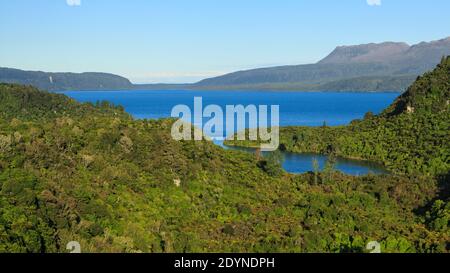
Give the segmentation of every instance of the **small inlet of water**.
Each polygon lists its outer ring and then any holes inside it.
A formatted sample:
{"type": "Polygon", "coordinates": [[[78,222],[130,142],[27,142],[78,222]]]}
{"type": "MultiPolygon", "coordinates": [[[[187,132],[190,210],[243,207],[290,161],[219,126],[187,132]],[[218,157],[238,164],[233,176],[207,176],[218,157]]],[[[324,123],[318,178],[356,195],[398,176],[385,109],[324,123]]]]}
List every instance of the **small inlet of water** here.
{"type": "MultiPolygon", "coordinates": [[[[285,170],[290,173],[297,174],[306,173],[314,170],[312,161],[317,160],[320,170],[323,170],[327,162],[328,156],[320,154],[310,153],[303,153],[281,152],[283,156],[283,160],[282,165],[285,170]]],[[[337,157],[335,169],[349,175],[360,176],[370,174],[387,174],[388,172],[384,167],[378,164],[371,162],[359,160],[349,159],[341,157],[337,157]]],[[[226,149],[243,151],[251,153],[255,153],[255,149],[252,148],[229,146],[224,145],[222,141],[215,141],[214,143],[226,149]]]]}

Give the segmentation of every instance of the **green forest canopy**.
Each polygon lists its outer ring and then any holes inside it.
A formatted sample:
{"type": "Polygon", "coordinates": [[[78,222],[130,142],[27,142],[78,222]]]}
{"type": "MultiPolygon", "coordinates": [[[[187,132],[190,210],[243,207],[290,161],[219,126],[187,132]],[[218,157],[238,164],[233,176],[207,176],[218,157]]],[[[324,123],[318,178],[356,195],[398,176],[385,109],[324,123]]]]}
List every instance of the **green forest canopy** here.
{"type": "Polygon", "coordinates": [[[367,242],[375,240],[381,243],[383,252],[446,252],[450,250],[448,186],[448,134],[448,104],[439,103],[443,98],[448,100],[450,59],[446,58],[434,72],[424,75],[394,105],[379,116],[368,115],[364,121],[356,121],[348,127],[310,129],[290,127],[282,130],[283,148],[301,152],[307,144],[319,152],[329,150],[338,154],[379,160],[395,172],[391,175],[351,177],[329,169],[324,172],[296,175],[285,173],[271,160],[242,152],[224,150],[208,141],[175,141],[170,137],[171,119],[155,120],[135,120],[118,107],[105,102],[95,104],[81,104],[64,96],[40,91],[30,86],[0,84],[0,252],[65,252],[68,241],[80,241],[83,252],[364,252],[367,242]]]}

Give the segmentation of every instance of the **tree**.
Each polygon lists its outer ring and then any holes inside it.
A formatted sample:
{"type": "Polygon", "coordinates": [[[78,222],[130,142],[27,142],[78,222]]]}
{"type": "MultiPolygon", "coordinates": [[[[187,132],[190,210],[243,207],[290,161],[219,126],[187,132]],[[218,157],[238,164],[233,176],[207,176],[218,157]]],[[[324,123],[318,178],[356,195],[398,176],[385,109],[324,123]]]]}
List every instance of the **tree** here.
{"type": "Polygon", "coordinates": [[[318,160],[315,158],[314,157],[312,164],[313,164],[314,180],[314,185],[317,185],[318,183],[318,179],[320,168],[318,160]]]}
{"type": "Polygon", "coordinates": [[[370,111],[366,113],[364,117],[364,120],[367,120],[373,118],[374,116],[373,112],[370,111]]]}
{"type": "Polygon", "coordinates": [[[258,163],[258,164],[260,168],[262,168],[265,172],[271,176],[277,176],[281,175],[283,171],[282,164],[283,157],[282,153],[278,150],[276,150],[276,151],[268,153],[263,157],[265,158],[258,163]]]}
{"type": "Polygon", "coordinates": [[[331,183],[332,181],[332,176],[335,171],[336,164],[337,162],[337,158],[335,154],[334,153],[330,153],[326,161],[325,166],[323,172],[325,176],[327,179],[327,183],[331,183]]]}

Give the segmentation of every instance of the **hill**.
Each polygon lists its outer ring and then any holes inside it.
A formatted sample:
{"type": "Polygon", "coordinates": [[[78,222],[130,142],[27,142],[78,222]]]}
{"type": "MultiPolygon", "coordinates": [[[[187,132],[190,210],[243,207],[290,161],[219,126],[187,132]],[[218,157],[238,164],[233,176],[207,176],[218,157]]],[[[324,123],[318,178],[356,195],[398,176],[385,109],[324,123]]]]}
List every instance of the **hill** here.
{"type": "MultiPolygon", "coordinates": [[[[392,105],[379,115],[367,114],[363,120],[355,120],[348,126],[312,128],[308,127],[289,127],[281,129],[281,148],[289,151],[304,152],[331,153],[342,156],[376,161],[383,164],[394,172],[401,173],[435,175],[441,175],[448,179],[450,167],[450,137],[449,133],[450,107],[450,57],[442,58],[440,64],[431,72],[426,73],[418,78],[392,105]]],[[[244,146],[253,146],[251,142],[229,142],[229,144],[244,146]]]]}
{"type": "MultiPolygon", "coordinates": [[[[65,252],[68,241],[79,241],[83,252],[356,252],[364,252],[368,241],[379,240],[383,252],[448,252],[448,203],[439,200],[439,181],[432,177],[390,175],[355,177],[343,175],[330,169],[325,172],[296,175],[284,173],[274,157],[261,158],[242,152],[224,150],[207,141],[173,141],[170,135],[172,120],[134,120],[119,107],[102,101],[96,105],[78,103],[62,95],[47,93],[28,86],[0,84],[0,252],[65,252]]],[[[437,143],[431,149],[442,149],[447,146],[437,143]]]]}
{"type": "Polygon", "coordinates": [[[404,43],[395,43],[391,42],[350,46],[340,46],[322,60],[315,64],[274,67],[240,71],[217,77],[207,79],[191,84],[133,84],[127,79],[116,75],[104,73],[51,73],[35,71],[26,71],[8,68],[0,68],[0,82],[32,85],[41,89],[53,91],[76,90],[283,90],[324,91],[403,91],[415,81],[416,77],[433,68],[440,60],[442,56],[450,55],[450,37],[439,41],[424,42],[411,46],[404,43]]]}
{"type": "Polygon", "coordinates": [[[322,64],[341,63],[353,63],[376,62],[389,62],[392,60],[404,55],[410,48],[409,44],[404,43],[386,42],[384,43],[378,43],[380,44],[373,43],[360,45],[346,46],[339,46],[331,53],[326,57],[318,62],[322,64]]]}
{"type": "Polygon", "coordinates": [[[129,80],[120,76],[104,73],[95,73],[91,72],[83,73],[52,73],[37,71],[26,71],[8,68],[0,68],[0,82],[7,83],[15,83],[27,85],[31,85],[44,90],[56,91],[75,90],[128,90],[133,88],[133,86],[129,80]]]}
{"type": "Polygon", "coordinates": [[[337,47],[333,52],[322,60],[315,64],[264,68],[237,72],[201,81],[195,85],[199,88],[244,89],[285,89],[334,91],[355,89],[361,91],[404,91],[413,81],[417,76],[431,69],[438,64],[442,56],[450,55],[450,37],[445,39],[427,43],[425,42],[410,46],[404,43],[387,43],[337,47]],[[359,84],[351,86],[355,81],[359,84]]]}

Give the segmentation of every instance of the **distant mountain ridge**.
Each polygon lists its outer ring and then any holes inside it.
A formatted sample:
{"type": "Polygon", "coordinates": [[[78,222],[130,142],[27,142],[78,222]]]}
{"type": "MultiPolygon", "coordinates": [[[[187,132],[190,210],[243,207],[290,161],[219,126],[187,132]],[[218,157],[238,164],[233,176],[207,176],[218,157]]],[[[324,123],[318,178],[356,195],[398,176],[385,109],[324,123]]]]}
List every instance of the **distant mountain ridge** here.
{"type": "Polygon", "coordinates": [[[450,55],[450,37],[439,41],[424,42],[411,46],[404,43],[387,42],[378,44],[367,44],[352,46],[340,46],[322,60],[315,64],[263,68],[237,72],[201,81],[196,85],[205,88],[218,86],[232,88],[237,86],[244,89],[251,89],[253,85],[261,88],[273,86],[278,86],[278,88],[295,89],[295,88],[326,91],[330,90],[337,91],[341,90],[346,91],[352,86],[342,83],[350,83],[354,80],[360,82],[360,90],[375,91],[402,91],[413,82],[416,77],[433,68],[439,63],[442,57],[450,55]],[[373,81],[379,82],[374,87],[373,81]]]}
{"type": "Polygon", "coordinates": [[[133,84],[126,78],[113,74],[93,72],[77,73],[53,73],[38,71],[25,71],[17,69],[5,68],[0,67],[0,82],[7,83],[15,83],[35,86],[35,87],[46,90],[58,91],[73,90],[123,90],[134,89],[133,84]]]}
{"type": "Polygon", "coordinates": [[[326,57],[319,62],[320,64],[341,63],[351,63],[374,62],[388,61],[399,56],[400,54],[404,54],[411,47],[405,43],[386,42],[384,43],[376,44],[374,43],[361,45],[351,46],[340,46],[338,47],[326,57]]]}
{"type": "Polygon", "coordinates": [[[390,42],[345,46],[339,46],[327,56],[315,64],[282,66],[239,71],[216,77],[205,79],[193,84],[133,84],[127,79],[118,75],[103,73],[50,73],[35,71],[25,71],[8,68],[0,68],[0,82],[32,85],[41,89],[52,90],[162,90],[191,89],[196,90],[292,90],[315,91],[404,91],[417,77],[425,72],[434,68],[440,61],[442,57],[450,55],[450,37],[436,41],[424,42],[411,46],[405,43],[390,42]]]}

